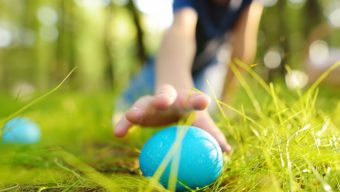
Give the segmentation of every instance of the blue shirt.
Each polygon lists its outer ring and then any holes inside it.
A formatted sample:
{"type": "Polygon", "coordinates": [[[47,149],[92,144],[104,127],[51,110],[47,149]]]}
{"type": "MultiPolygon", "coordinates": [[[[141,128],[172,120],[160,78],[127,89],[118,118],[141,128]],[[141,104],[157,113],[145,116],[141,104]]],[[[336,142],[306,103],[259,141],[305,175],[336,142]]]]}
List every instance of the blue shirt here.
{"type": "Polygon", "coordinates": [[[174,0],[173,5],[173,11],[176,12],[176,11],[186,7],[191,7],[197,12],[198,16],[198,21],[196,29],[196,45],[197,47],[196,56],[200,54],[204,49],[209,41],[215,38],[221,37],[227,32],[231,30],[240,16],[243,11],[251,4],[252,0],[230,0],[230,3],[226,5],[218,5],[211,0],[174,0]]]}

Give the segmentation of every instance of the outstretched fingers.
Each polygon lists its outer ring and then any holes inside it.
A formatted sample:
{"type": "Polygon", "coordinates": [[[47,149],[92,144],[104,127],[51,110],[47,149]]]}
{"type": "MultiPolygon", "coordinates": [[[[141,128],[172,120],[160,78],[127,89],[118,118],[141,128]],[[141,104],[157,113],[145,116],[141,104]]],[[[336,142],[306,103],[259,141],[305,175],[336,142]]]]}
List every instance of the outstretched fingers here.
{"type": "Polygon", "coordinates": [[[173,86],[169,85],[164,85],[158,89],[154,96],[144,96],[138,99],[131,107],[117,124],[114,131],[116,136],[123,136],[127,134],[129,127],[130,129],[133,125],[152,126],[162,126],[177,122],[185,113],[192,111],[203,111],[209,106],[210,100],[208,96],[203,93],[190,90],[176,90],[173,86]]]}
{"type": "Polygon", "coordinates": [[[203,110],[207,108],[210,103],[210,98],[205,94],[204,93],[191,90],[176,90],[173,86],[169,85],[164,85],[157,90],[153,100],[152,103],[153,107],[157,110],[163,111],[168,110],[174,110],[180,113],[180,114],[187,111],[196,110],[203,110]]]}
{"type": "Polygon", "coordinates": [[[127,120],[125,116],[124,115],[116,125],[114,130],[114,134],[118,137],[122,137],[126,135],[128,131],[128,129],[132,127],[134,125],[129,121],[127,120]]]}
{"type": "Polygon", "coordinates": [[[148,114],[153,110],[152,105],[153,99],[154,101],[154,96],[143,96],[134,103],[132,107],[128,110],[125,116],[127,120],[134,124],[142,124],[143,121],[147,114],[148,114]]]}
{"type": "Polygon", "coordinates": [[[210,102],[211,102],[209,97],[205,94],[200,92],[190,91],[184,91],[179,93],[177,101],[177,107],[186,110],[204,110],[209,106],[210,102]]]}
{"type": "Polygon", "coordinates": [[[151,110],[151,104],[154,98],[153,96],[144,96],[137,100],[133,105],[120,120],[116,125],[115,128],[114,132],[116,136],[121,137],[125,136],[130,128],[134,125],[137,124],[141,124],[144,120],[145,117],[148,112],[148,110],[151,110]]]}
{"type": "Polygon", "coordinates": [[[172,106],[174,103],[177,97],[177,92],[175,88],[173,86],[169,85],[165,85],[158,89],[155,95],[154,99],[152,103],[155,108],[161,110],[165,110],[172,106]]]}

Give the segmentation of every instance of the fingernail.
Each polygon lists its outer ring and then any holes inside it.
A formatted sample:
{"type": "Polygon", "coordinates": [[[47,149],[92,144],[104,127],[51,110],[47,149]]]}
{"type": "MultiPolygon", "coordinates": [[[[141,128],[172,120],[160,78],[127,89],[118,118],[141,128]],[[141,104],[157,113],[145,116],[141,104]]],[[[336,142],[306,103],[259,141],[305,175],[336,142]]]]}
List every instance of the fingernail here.
{"type": "Polygon", "coordinates": [[[160,98],[169,99],[173,99],[173,97],[172,96],[168,94],[162,93],[163,94],[158,94],[157,97],[160,98]]]}
{"type": "Polygon", "coordinates": [[[169,96],[167,94],[163,93],[159,94],[158,93],[157,97],[164,97],[168,98],[169,96]]]}
{"type": "Polygon", "coordinates": [[[130,109],[127,113],[128,115],[139,116],[141,115],[141,109],[137,107],[134,107],[130,109]]]}
{"type": "Polygon", "coordinates": [[[132,109],[131,107],[131,111],[137,111],[141,110],[137,107],[133,107],[132,109]]]}
{"type": "Polygon", "coordinates": [[[206,95],[200,94],[196,95],[193,95],[193,98],[196,99],[207,99],[209,103],[211,102],[211,98],[206,95]]]}

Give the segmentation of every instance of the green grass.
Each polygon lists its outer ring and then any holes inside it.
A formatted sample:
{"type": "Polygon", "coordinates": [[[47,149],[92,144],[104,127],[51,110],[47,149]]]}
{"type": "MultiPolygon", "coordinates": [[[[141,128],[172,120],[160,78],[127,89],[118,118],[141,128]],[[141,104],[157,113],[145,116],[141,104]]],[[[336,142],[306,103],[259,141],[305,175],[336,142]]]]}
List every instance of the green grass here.
{"type": "MultiPolygon", "coordinates": [[[[238,76],[243,88],[235,95],[235,102],[230,106],[218,101],[221,110],[215,114],[217,123],[226,135],[234,150],[232,156],[225,156],[225,166],[219,179],[213,184],[201,190],[206,191],[340,191],[340,91],[335,88],[322,86],[299,91],[290,91],[280,82],[269,84],[263,82],[249,69],[247,77],[238,76]]],[[[156,130],[150,129],[142,130],[137,127],[132,130],[127,138],[117,139],[112,136],[111,117],[114,100],[113,93],[86,94],[82,93],[57,91],[49,95],[23,111],[18,115],[28,117],[37,122],[42,130],[42,139],[40,143],[35,145],[0,145],[0,191],[144,191],[150,182],[141,176],[137,161],[139,150],[143,144],[156,130]]],[[[0,99],[0,120],[4,120],[24,106],[28,106],[29,102],[25,102],[3,94],[0,99]]],[[[164,190],[160,185],[153,186],[160,191],[164,190]]]]}

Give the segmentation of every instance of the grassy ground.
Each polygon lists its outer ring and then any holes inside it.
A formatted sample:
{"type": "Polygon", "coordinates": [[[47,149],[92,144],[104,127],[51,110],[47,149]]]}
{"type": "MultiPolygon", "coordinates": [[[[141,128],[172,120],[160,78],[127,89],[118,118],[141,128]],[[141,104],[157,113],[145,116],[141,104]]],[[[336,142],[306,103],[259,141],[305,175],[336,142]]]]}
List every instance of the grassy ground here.
{"type": "MultiPolygon", "coordinates": [[[[219,179],[213,185],[201,190],[206,191],[340,191],[340,90],[330,87],[301,91],[289,91],[280,83],[272,85],[265,84],[258,80],[255,84],[240,78],[243,89],[238,93],[232,106],[220,103],[221,111],[215,114],[219,126],[223,131],[234,148],[233,156],[226,156],[224,170],[219,179]],[[225,115],[222,111],[229,111],[225,115]]],[[[90,94],[66,92],[59,92],[50,95],[32,106],[20,114],[37,122],[42,130],[42,139],[40,143],[26,146],[20,145],[0,145],[0,191],[142,191],[149,182],[140,173],[137,160],[139,151],[142,145],[155,130],[148,129],[142,132],[140,128],[134,128],[126,139],[113,139],[112,133],[111,120],[113,101],[111,93],[90,94]]],[[[0,95],[0,121],[4,119],[28,103],[14,98],[8,95],[0,95]]]]}

